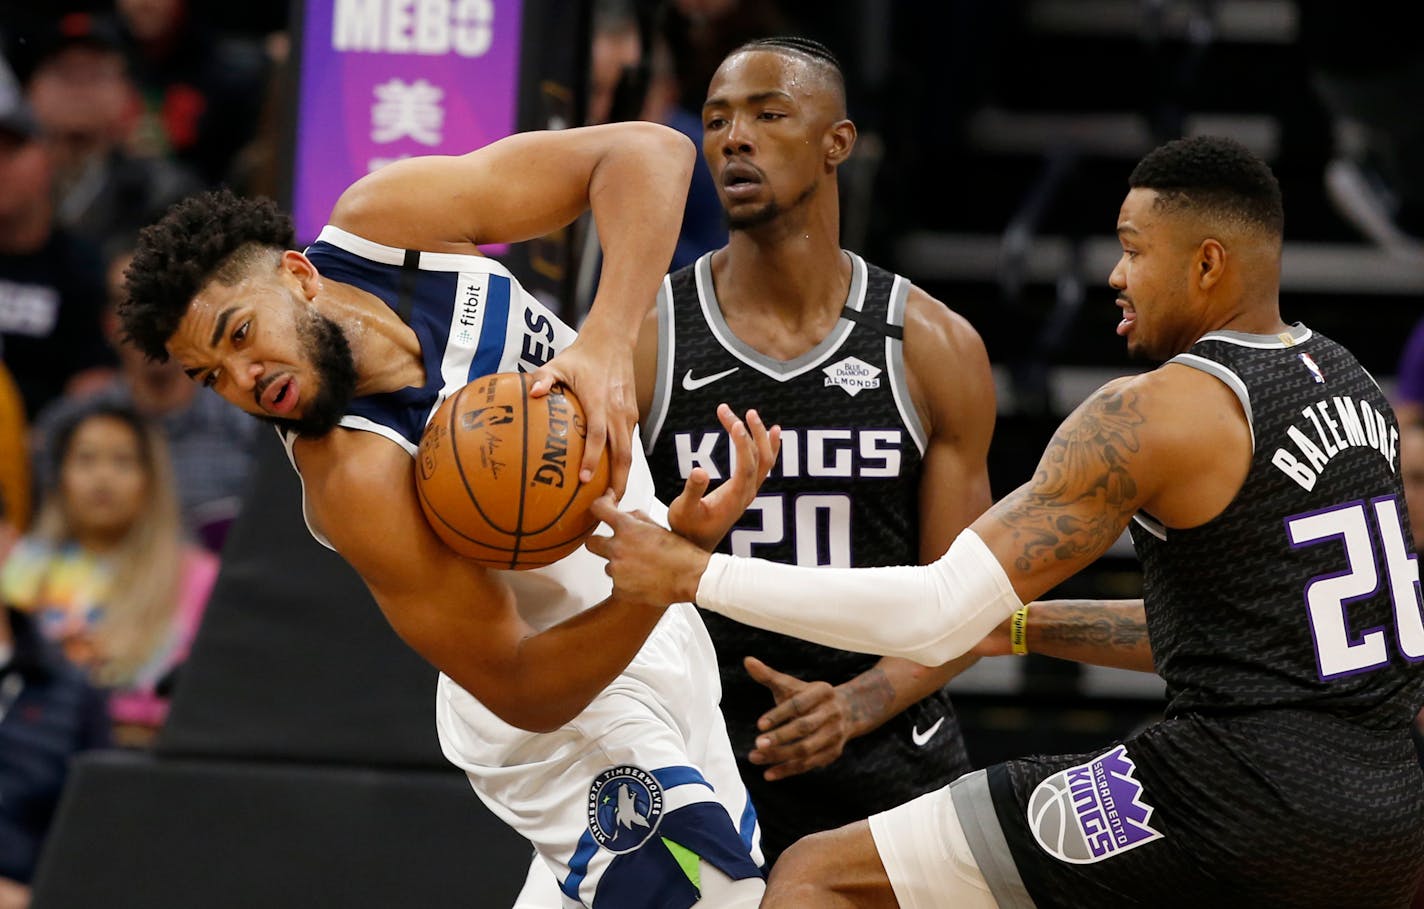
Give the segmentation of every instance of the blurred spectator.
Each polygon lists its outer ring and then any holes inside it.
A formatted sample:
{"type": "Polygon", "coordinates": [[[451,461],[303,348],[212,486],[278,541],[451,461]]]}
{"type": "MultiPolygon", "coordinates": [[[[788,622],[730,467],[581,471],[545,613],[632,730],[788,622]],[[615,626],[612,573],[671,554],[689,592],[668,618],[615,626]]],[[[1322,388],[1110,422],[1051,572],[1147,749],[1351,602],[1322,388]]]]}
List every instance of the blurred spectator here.
{"type": "MultiPolygon", "coordinates": [[[[1399,442],[1399,468],[1406,501],[1406,505],[1415,553],[1424,540],[1424,423],[1401,424],[1401,434],[1399,442]]],[[[1421,765],[1424,765],[1424,710],[1415,719],[1414,737],[1421,765]]],[[[1412,905],[1416,907],[1424,907],[1424,881],[1421,881],[1421,888],[1412,905]]]]}
{"type": "Polygon", "coordinates": [[[1410,29],[1400,29],[1395,21],[1398,5],[1392,0],[1358,0],[1349,4],[1330,0],[1299,0],[1301,42],[1313,65],[1315,88],[1333,119],[1335,156],[1326,169],[1326,188],[1338,211],[1365,236],[1391,252],[1424,260],[1424,120],[1415,106],[1424,86],[1424,48],[1410,29]]]}
{"type": "Polygon", "coordinates": [[[795,31],[776,4],[758,0],[673,0],[664,21],[663,33],[668,42],[679,88],[680,102],[687,110],[699,116],[711,77],[729,52],[750,40],[788,34],[795,31]]]}
{"type": "MultiPolygon", "coordinates": [[[[702,94],[697,95],[690,110],[680,105],[681,93],[668,40],[655,29],[652,15],[644,8],[645,22],[640,22],[636,0],[601,0],[595,5],[590,63],[589,123],[598,124],[615,120],[642,119],[663,123],[683,133],[700,148],[702,136],[701,111],[702,94]]],[[[701,254],[724,246],[728,237],[721,206],[707,164],[699,157],[694,167],[677,246],[669,270],[675,270],[695,261],[701,254]]]]}
{"type": "Polygon", "coordinates": [[[76,389],[107,372],[115,359],[101,335],[99,317],[103,302],[103,270],[97,250],[56,225],[52,197],[52,165],[47,148],[38,140],[37,123],[7,67],[0,65],[0,357],[18,384],[28,416],[33,417],[43,405],[65,391],[76,389]]]}
{"type": "Polygon", "coordinates": [[[47,489],[33,530],[16,544],[0,571],[0,597],[32,615],[43,637],[59,645],[70,662],[87,670],[91,681],[111,690],[110,709],[116,743],[127,746],[147,746],[167,716],[169,682],[187,655],[217,573],[217,558],[183,539],[163,437],[131,409],[98,402],[55,431],[49,451],[56,481],[47,489]]]}
{"type": "MultiPolygon", "coordinates": [[[[17,387],[3,362],[0,362],[0,502],[4,506],[0,511],[7,518],[0,530],[24,531],[28,526],[30,511],[30,493],[31,489],[30,458],[26,449],[27,426],[23,403],[17,387]]],[[[4,557],[9,540],[0,538],[0,562],[4,557]]]]}
{"type": "Polygon", "coordinates": [[[117,25],[106,17],[72,12],[51,25],[35,40],[26,94],[54,160],[58,222],[106,249],[115,242],[129,244],[140,228],[158,218],[171,203],[202,188],[202,182],[186,168],[166,158],[134,156],[124,146],[138,123],[140,111],[138,91],[130,79],[117,25]]]}
{"type": "Polygon", "coordinates": [[[110,737],[104,700],[78,669],[69,665],[40,638],[27,615],[0,605],[0,909],[28,906],[28,885],[61,794],[70,759],[78,752],[109,745],[110,737]]]}
{"type": "Polygon", "coordinates": [[[268,57],[260,45],[248,39],[218,35],[193,18],[188,0],[117,0],[116,6],[129,48],[130,70],[142,98],[142,113],[134,149],[141,153],[169,155],[193,168],[204,181],[214,184],[227,180],[235,155],[252,140],[265,95],[268,57]]]}
{"type": "MultiPolygon", "coordinates": [[[[29,884],[61,794],[70,758],[77,752],[106,745],[109,740],[107,716],[102,697],[38,635],[30,618],[0,602],[0,909],[22,909],[29,905],[29,884]]],[[[0,563],[5,560],[5,541],[13,534],[0,504],[0,563]]]]}
{"type": "MultiPolygon", "coordinates": [[[[227,529],[240,508],[240,500],[253,459],[259,422],[224,403],[216,393],[189,380],[176,360],[157,363],[120,339],[116,308],[124,295],[123,273],[133,255],[127,250],[113,258],[108,269],[109,304],[103,319],[107,337],[118,353],[120,367],[112,382],[88,396],[67,396],[52,403],[36,419],[30,441],[36,464],[45,469],[43,452],[56,427],[63,426],[95,402],[131,407],[164,434],[173,464],[182,521],[188,532],[212,552],[220,551],[227,529]]],[[[41,479],[47,487],[53,478],[42,474],[41,479]]]]}
{"type": "Polygon", "coordinates": [[[1424,423],[1424,319],[1420,319],[1414,327],[1406,343],[1397,368],[1398,383],[1393,404],[1402,430],[1408,424],[1424,423]]]}

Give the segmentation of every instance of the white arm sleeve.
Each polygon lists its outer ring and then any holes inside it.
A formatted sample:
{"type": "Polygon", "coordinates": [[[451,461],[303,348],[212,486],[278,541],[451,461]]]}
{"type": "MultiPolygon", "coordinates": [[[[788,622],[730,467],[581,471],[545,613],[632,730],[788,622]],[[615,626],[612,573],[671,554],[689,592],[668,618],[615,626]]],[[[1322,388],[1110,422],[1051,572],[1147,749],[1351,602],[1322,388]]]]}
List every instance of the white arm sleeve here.
{"type": "Polygon", "coordinates": [[[946,554],[931,565],[850,569],[793,566],[714,553],[699,582],[697,605],[743,623],[840,649],[907,658],[933,667],[965,653],[1022,605],[1002,566],[977,534],[967,528],[958,535],[946,554]]]}

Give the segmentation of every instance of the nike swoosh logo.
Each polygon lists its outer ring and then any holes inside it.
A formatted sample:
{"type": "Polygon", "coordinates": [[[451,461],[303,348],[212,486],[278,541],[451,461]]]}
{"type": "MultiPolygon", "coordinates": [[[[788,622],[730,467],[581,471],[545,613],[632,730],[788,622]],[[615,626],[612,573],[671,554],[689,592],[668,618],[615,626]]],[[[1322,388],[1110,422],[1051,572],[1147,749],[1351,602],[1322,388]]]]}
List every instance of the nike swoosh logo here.
{"type": "Polygon", "coordinates": [[[688,391],[693,391],[726,377],[737,371],[740,367],[733,367],[724,371],[698,378],[694,378],[691,369],[687,371],[682,379],[682,387],[688,391]]]}
{"type": "Polygon", "coordinates": [[[945,717],[941,716],[935,723],[922,733],[918,729],[917,724],[912,726],[911,735],[912,742],[918,747],[924,747],[936,734],[944,722],[945,717]]]}

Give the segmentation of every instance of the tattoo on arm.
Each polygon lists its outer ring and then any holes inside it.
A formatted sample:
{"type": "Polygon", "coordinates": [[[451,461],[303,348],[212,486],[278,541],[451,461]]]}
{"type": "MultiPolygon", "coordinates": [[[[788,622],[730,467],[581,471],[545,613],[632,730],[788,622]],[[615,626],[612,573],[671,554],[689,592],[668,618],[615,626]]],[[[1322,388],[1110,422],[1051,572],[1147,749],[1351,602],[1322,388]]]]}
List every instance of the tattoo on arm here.
{"type": "Polygon", "coordinates": [[[1144,612],[1139,604],[1136,608],[1104,609],[1098,601],[1066,600],[1034,607],[1030,612],[1040,612],[1044,623],[1036,629],[1038,639],[1046,644],[1050,642],[1072,645],[1087,645],[1103,648],[1134,649],[1149,641],[1144,612]]]}
{"type": "Polygon", "coordinates": [[[1100,392],[1056,432],[1041,460],[1033,480],[1010,495],[991,510],[991,514],[1010,530],[1018,547],[1014,566],[1025,574],[1046,561],[1062,561],[1103,552],[1120,534],[1124,520],[1136,510],[1137,484],[1129,468],[1130,458],[1140,449],[1139,428],[1144,422],[1135,391],[1110,389],[1100,392]]]}
{"type": "Polygon", "coordinates": [[[858,676],[851,684],[845,686],[844,693],[853,729],[874,728],[886,719],[886,714],[895,701],[895,688],[882,669],[875,667],[858,676]]]}

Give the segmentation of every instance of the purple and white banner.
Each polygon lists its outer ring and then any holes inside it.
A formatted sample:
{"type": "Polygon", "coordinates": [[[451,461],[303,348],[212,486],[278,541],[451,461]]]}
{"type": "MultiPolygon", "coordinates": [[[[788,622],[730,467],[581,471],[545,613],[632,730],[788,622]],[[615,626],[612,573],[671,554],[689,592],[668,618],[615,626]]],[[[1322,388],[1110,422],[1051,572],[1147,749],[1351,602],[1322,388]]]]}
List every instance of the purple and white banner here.
{"type": "Polygon", "coordinates": [[[298,243],[313,241],[342,190],[361,177],[390,161],[418,155],[464,153],[511,134],[516,129],[523,0],[307,0],[301,39],[292,200],[298,243]]]}

